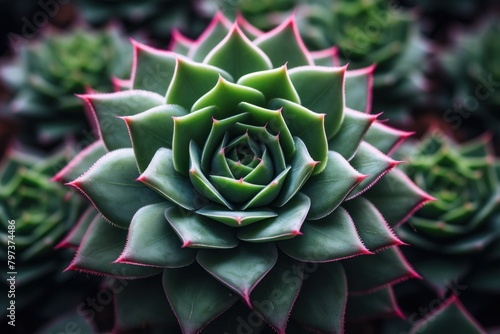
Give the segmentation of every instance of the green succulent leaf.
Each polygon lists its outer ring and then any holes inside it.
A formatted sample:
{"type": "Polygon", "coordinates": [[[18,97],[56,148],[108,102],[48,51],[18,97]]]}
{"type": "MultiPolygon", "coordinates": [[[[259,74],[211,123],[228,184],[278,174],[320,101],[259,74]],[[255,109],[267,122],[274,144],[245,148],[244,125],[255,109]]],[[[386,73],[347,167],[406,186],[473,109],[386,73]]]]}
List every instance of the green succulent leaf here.
{"type": "Polygon", "coordinates": [[[366,133],[377,117],[376,115],[368,115],[345,107],[345,116],[340,129],[334,137],[329,140],[328,145],[329,149],[337,152],[343,156],[346,160],[350,161],[355,155],[366,133]]]}
{"type": "Polygon", "coordinates": [[[177,235],[167,222],[164,212],[174,206],[168,202],[155,204],[143,207],[134,215],[128,232],[127,243],[122,253],[116,262],[121,263],[138,264],[164,268],[173,268],[186,266],[192,263],[195,259],[196,254],[195,250],[189,249],[181,249],[182,244],[177,235]]]}
{"type": "Polygon", "coordinates": [[[320,174],[312,176],[304,186],[301,191],[311,199],[311,208],[307,219],[319,219],[326,216],[335,210],[344,200],[353,188],[363,180],[365,176],[359,173],[339,154],[332,151],[328,151],[328,163],[324,171],[320,174]]]}
{"type": "Polygon", "coordinates": [[[427,202],[433,199],[414,184],[407,176],[397,169],[393,169],[367,191],[364,195],[371,203],[375,205],[391,227],[396,226],[407,220],[412,213],[427,202]]]}
{"type": "Polygon", "coordinates": [[[306,66],[297,68],[291,69],[289,73],[292,82],[299,95],[301,101],[301,105],[317,113],[325,115],[324,125],[327,138],[330,139],[337,133],[341,126],[344,118],[344,107],[345,103],[344,90],[344,84],[346,72],[346,67],[336,68],[312,66],[306,66]]]}
{"type": "Polygon", "coordinates": [[[178,207],[173,207],[165,210],[165,217],[182,241],[182,247],[199,248],[209,248],[220,249],[235,248],[238,244],[238,240],[233,230],[213,220],[189,211],[184,210],[178,207]]]}
{"type": "Polygon", "coordinates": [[[59,172],[54,176],[53,180],[58,182],[67,183],[73,181],[87,171],[93,165],[103,156],[107,153],[107,151],[102,140],[98,140],[84,149],[76,156],[59,172]]]}
{"type": "Polygon", "coordinates": [[[309,210],[310,204],[310,199],[301,193],[299,193],[294,197],[284,206],[276,209],[277,216],[275,217],[264,220],[250,226],[240,229],[237,235],[239,239],[249,242],[268,242],[289,239],[301,234],[300,230],[309,210]]]}
{"type": "Polygon", "coordinates": [[[372,254],[363,244],[357,233],[354,223],[347,211],[340,207],[331,214],[317,221],[306,221],[303,225],[301,231],[303,235],[287,240],[278,242],[278,245],[283,252],[293,258],[307,262],[327,262],[339,260],[359,255],[368,254],[372,254]]]}
{"type": "Polygon", "coordinates": [[[209,65],[196,63],[189,60],[178,58],[174,75],[166,94],[166,104],[176,104],[188,110],[190,110],[197,100],[211,90],[217,83],[220,76],[224,77],[228,81],[233,81],[232,77],[228,73],[221,69],[209,65]]]}
{"type": "Polygon", "coordinates": [[[296,151],[290,163],[291,168],[287,178],[285,180],[279,195],[274,202],[275,205],[282,206],[290,201],[304,185],[312,174],[317,162],[312,159],[303,141],[299,137],[294,137],[294,140],[296,151]]]}
{"type": "Polygon", "coordinates": [[[298,31],[295,20],[291,17],[273,30],[266,33],[254,40],[255,44],[266,53],[275,67],[287,64],[290,68],[307,65],[313,65],[313,61],[309,53],[305,47],[298,31]]]}
{"type": "Polygon", "coordinates": [[[127,126],[137,162],[138,168],[141,173],[145,171],[158,149],[162,147],[172,149],[172,141],[174,124],[173,117],[179,117],[188,114],[186,110],[176,105],[163,105],[148,110],[136,115],[123,118],[127,126]]]}
{"type": "Polygon", "coordinates": [[[260,314],[272,326],[280,333],[285,333],[287,322],[293,306],[298,295],[304,278],[304,274],[301,264],[286,257],[280,257],[269,273],[264,277],[251,294],[251,303],[254,310],[260,314]]]}
{"type": "Polygon", "coordinates": [[[120,278],[139,278],[152,276],[159,273],[161,270],[156,268],[113,263],[119,256],[125,245],[127,231],[113,226],[107,222],[100,216],[96,216],[85,235],[76,255],[67,270],[75,270],[120,278]]]}
{"type": "Polygon", "coordinates": [[[369,67],[346,72],[345,79],[345,101],[346,106],[352,109],[360,111],[364,113],[370,113],[372,104],[372,95],[373,77],[375,69],[373,65],[369,67]]]}
{"type": "Polygon", "coordinates": [[[173,77],[178,57],[175,53],[155,49],[137,42],[133,40],[134,50],[134,65],[131,76],[132,89],[145,90],[164,96],[173,77]]]}
{"type": "Polygon", "coordinates": [[[256,72],[245,75],[238,79],[237,84],[253,88],[263,93],[267,102],[275,98],[281,98],[296,103],[300,103],[300,99],[290,79],[286,66],[281,66],[281,67],[269,70],[256,72]]]}
{"type": "Polygon", "coordinates": [[[236,24],[227,35],[206,57],[203,62],[223,69],[230,73],[236,80],[246,74],[266,70],[270,70],[273,66],[268,56],[252,43],[244,34],[236,24]]]}
{"type": "Polygon", "coordinates": [[[198,263],[213,276],[236,292],[250,305],[250,294],[255,287],[262,279],[274,266],[278,258],[278,253],[275,245],[270,243],[258,244],[240,243],[236,248],[229,250],[199,250],[197,257],[198,263]]]}
{"type": "Polygon", "coordinates": [[[199,215],[205,216],[218,221],[232,227],[241,227],[252,224],[256,222],[275,217],[279,214],[278,213],[269,209],[265,208],[261,208],[252,210],[243,210],[241,211],[229,210],[225,207],[212,203],[196,211],[199,215]]]}
{"type": "Polygon", "coordinates": [[[162,96],[152,92],[136,90],[131,90],[127,91],[108,94],[101,94],[85,95],[81,97],[86,100],[94,112],[98,120],[101,137],[108,151],[111,151],[116,149],[132,147],[126,125],[123,122],[119,117],[135,115],[152,108],[164,104],[164,99],[162,96]]]}
{"type": "Polygon", "coordinates": [[[374,252],[392,246],[402,245],[403,243],[394,233],[387,224],[384,218],[380,213],[375,206],[363,197],[358,197],[358,198],[344,202],[342,206],[349,214],[353,220],[359,235],[364,244],[370,251],[374,252]]]}
{"type": "Polygon", "coordinates": [[[326,333],[343,333],[345,308],[347,299],[347,282],[342,267],[339,263],[319,264],[316,270],[310,274],[309,278],[305,280],[299,296],[293,309],[292,316],[293,318],[307,327],[313,329],[326,333]]]}
{"type": "Polygon", "coordinates": [[[174,170],[173,161],[173,155],[171,150],[166,148],[160,148],[156,153],[148,167],[138,179],[140,181],[170,201],[188,210],[194,210],[200,207],[206,201],[194,188],[190,182],[188,177],[181,175],[174,170]]]}
{"type": "Polygon", "coordinates": [[[374,122],[366,134],[364,140],[376,148],[380,151],[385,154],[391,154],[396,147],[404,140],[414,133],[401,131],[387,126],[382,123],[378,122],[374,122]]]}
{"type": "Polygon", "coordinates": [[[55,248],[72,248],[77,249],[82,241],[84,236],[93,220],[99,215],[98,211],[92,206],[90,206],[84,212],[79,219],[77,223],[69,233],[65,237],[55,248]]]}
{"type": "Polygon", "coordinates": [[[250,87],[245,86],[232,83],[219,76],[219,79],[214,87],[204,95],[199,98],[194,104],[191,109],[191,111],[196,111],[211,106],[217,106],[217,114],[213,116],[221,120],[235,115],[234,114],[236,109],[240,103],[245,102],[258,106],[263,106],[265,102],[264,95],[260,92],[250,87]]]}
{"type": "Polygon", "coordinates": [[[353,198],[360,195],[375,183],[380,178],[396,166],[399,163],[382,153],[374,147],[366,142],[361,142],[361,143],[356,154],[350,162],[353,168],[362,174],[367,175],[367,177],[356,186],[349,195],[349,199],[353,198]]]}
{"type": "Polygon", "coordinates": [[[109,283],[111,289],[115,292],[114,296],[115,304],[115,322],[113,330],[121,332],[133,330],[146,326],[150,326],[156,328],[162,328],[162,326],[170,326],[178,324],[164,293],[157,293],[163,290],[162,279],[162,275],[156,275],[150,278],[135,280],[115,280],[109,283]]]}
{"type": "Polygon", "coordinates": [[[292,167],[287,167],[284,171],[277,175],[274,180],[273,180],[257,194],[252,199],[242,206],[242,210],[263,206],[271,203],[279,194],[282,188],[288,174],[291,168],[292,167]]]}
{"type": "Polygon", "coordinates": [[[422,320],[416,323],[414,327],[411,329],[410,334],[420,333],[425,334],[440,333],[444,331],[450,331],[459,334],[485,334],[486,332],[472,317],[455,296],[452,296],[441,305],[441,307],[430,314],[422,320]]]}
{"type": "Polygon", "coordinates": [[[163,287],[168,300],[178,320],[183,333],[188,334],[196,334],[212,320],[234,304],[239,297],[210,276],[199,266],[194,264],[185,268],[173,269],[165,269],[163,275],[163,287]]]}
{"type": "Polygon", "coordinates": [[[368,294],[350,294],[348,300],[346,310],[346,319],[349,321],[360,321],[370,319],[377,319],[397,316],[402,318],[404,315],[397,304],[392,287],[389,286],[368,294]]]}
{"type": "Polygon", "coordinates": [[[212,50],[225,38],[230,30],[230,24],[226,18],[219,11],[213,18],[210,24],[205,31],[199,38],[188,53],[188,57],[193,60],[197,62],[202,62],[210,52],[212,50]]]}
{"type": "Polygon", "coordinates": [[[311,157],[319,163],[315,167],[313,174],[321,173],[325,168],[328,162],[328,145],[325,132],[324,115],[316,113],[298,104],[282,99],[275,99],[270,102],[271,108],[282,108],[282,113],[292,136],[299,137],[304,143],[311,157]]]}
{"type": "Polygon", "coordinates": [[[400,251],[396,248],[392,247],[372,255],[362,256],[346,260],[342,262],[346,275],[350,292],[365,292],[374,291],[403,280],[420,277],[406,261],[400,251]]]}
{"type": "Polygon", "coordinates": [[[98,211],[111,223],[122,228],[128,228],[135,213],[144,206],[151,204],[162,202],[164,200],[160,196],[143,184],[136,181],[139,175],[137,169],[134,155],[132,149],[118,149],[107,154],[97,161],[90,170],[70,184],[85,194],[92,202],[98,211]],[[127,206],[122,204],[127,202],[127,206]]]}

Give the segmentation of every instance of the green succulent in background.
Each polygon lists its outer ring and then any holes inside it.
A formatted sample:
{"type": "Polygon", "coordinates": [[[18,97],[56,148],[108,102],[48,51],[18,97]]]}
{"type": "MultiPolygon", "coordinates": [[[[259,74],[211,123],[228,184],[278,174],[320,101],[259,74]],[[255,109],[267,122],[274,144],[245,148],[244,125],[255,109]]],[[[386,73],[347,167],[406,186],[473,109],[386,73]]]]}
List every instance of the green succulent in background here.
{"type": "Polygon", "coordinates": [[[81,12],[85,20],[91,24],[96,26],[100,26],[104,24],[117,21],[124,25],[129,33],[133,33],[138,32],[146,34],[160,41],[164,41],[171,36],[170,34],[173,29],[178,29],[190,34],[197,34],[203,27],[206,20],[201,17],[195,9],[196,0],[128,0],[124,1],[120,0],[76,0],[76,6],[81,12]]]}
{"type": "Polygon", "coordinates": [[[403,123],[409,121],[409,111],[423,102],[424,93],[423,62],[426,50],[425,44],[418,34],[414,18],[400,9],[397,3],[379,0],[359,0],[345,1],[307,1],[296,10],[306,36],[305,40],[307,44],[314,48],[323,48],[336,45],[341,64],[348,64],[352,69],[369,66],[375,63],[373,110],[384,113],[391,121],[403,123]]]}
{"type": "Polygon", "coordinates": [[[134,42],[135,58],[130,81],[124,83],[130,90],[106,94],[83,95],[99,122],[101,139],[86,149],[54,178],[81,190],[98,210],[87,213],[68,239],[68,243],[80,247],[68,269],[115,277],[117,286],[126,285],[115,297],[116,312],[115,331],[147,326],[178,331],[177,321],[183,333],[234,331],[246,328],[266,330],[262,318],[276,331],[284,334],[290,317],[294,329],[309,328],[324,332],[343,332],[344,320],[400,315],[391,287],[401,280],[417,277],[397,248],[401,243],[391,231],[430,198],[397,170],[391,171],[398,163],[387,155],[410,134],[387,127],[376,120],[377,116],[366,113],[370,105],[371,69],[347,71],[345,67],[332,67],[335,51],[311,52],[305,49],[293,17],[267,33],[262,33],[239,16],[233,26],[220,12],[196,42],[175,33],[170,51],[159,50],[134,42]],[[259,320],[247,322],[247,316],[259,320]]]}
{"type": "Polygon", "coordinates": [[[0,70],[1,79],[10,87],[14,96],[9,108],[12,117],[18,120],[23,128],[22,139],[27,143],[36,145],[53,144],[68,136],[81,135],[83,131],[90,128],[81,101],[74,95],[85,93],[89,86],[98,91],[113,91],[112,76],[128,77],[132,60],[130,43],[115,29],[110,28],[99,32],[82,29],[77,29],[63,33],[52,31],[36,41],[22,46],[19,53],[12,61],[3,65],[0,70]]]}
{"type": "Polygon", "coordinates": [[[500,48],[498,41],[498,34],[500,34],[500,24],[496,15],[487,20],[479,27],[472,31],[460,33],[457,37],[454,46],[441,56],[441,63],[450,79],[450,85],[453,89],[451,99],[445,99],[443,107],[444,111],[443,118],[455,130],[462,126],[474,130],[471,120],[481,120],[482,128],[491,129],[498,135],[500,134],[500,48]]]}
{"type": "Polygon", "coordinates": [[[2,260],[2,291],[1,308],[2,317],[10,321],[5,315],[11,299],[15,301],[17,316],[16,328],[21,332],[33,332],[33,326],[40,325],[40,321],[56,316],[67,309],[79,294],[85,291],[82,281],[69,280],[73,276],[68,273],[61,275],[65,262],[71,259],[71,252],[64,250],[54,250],[54,248],[73,227],[87,205],[84,199],[78,194],[51,180],[56,170],[68,162],[68,155],[66,150],[59,151],[46,158],[23,150],[11,148],[2,160],[0,168],[0,253],[2,260]],[[15,298],[7,298],[9,272],[17,272],[15,280],[15,298]],[[70,290],[70,284],[79,283],[78,289],[70,290]],[[28,314],[30,321],[25,321],[28,314]]]}
{"type": "MultiPolygon", "coordinates": [[[[458,144],[440,132],[432,132],[419,143],[409,148],[407,153],[411,157],[402,168],[416,184],[437,199],[423,208],[404,226],[399,227],[396,232],[401,239],[412,246],[405,248],[405,254],[418,273],[423,277],[423,282],[434,291],[439,298],[453,294],[457,295],[465,291],[452,288],[458,284],[466,288],[468,296],[480,291],[495,296],[497,305],[500,300],[500,225],[500,182],[500,164],[493,154],[489,135],[464,144],[458,144]]],[[[438,318],[442,317],[445,322],[473,326],[477,329],[466,333],[479,332],[478,327],[454,300],[450,307],[462,310],[458,315],[451,311],[444,312],[438,318]]],[[[483,296],[475,299],[469,311],[476,316],[487,311],[488,306],[482,307],[487,299],[483,296]]],[[[418,300],[421,290],[414,290],[407,298],[418,300]]],[[[439,333],[437,329],[431,333],[439,333]]]]}

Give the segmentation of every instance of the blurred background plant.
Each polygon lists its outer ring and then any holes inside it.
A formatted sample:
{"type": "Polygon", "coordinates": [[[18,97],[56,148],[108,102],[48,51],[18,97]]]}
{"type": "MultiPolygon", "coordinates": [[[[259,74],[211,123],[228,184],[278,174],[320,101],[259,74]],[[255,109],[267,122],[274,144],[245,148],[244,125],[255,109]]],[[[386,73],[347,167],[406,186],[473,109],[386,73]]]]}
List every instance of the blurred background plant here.
{"type": "Polygon", "coordinates": [[[59,184],[51,181],[52,175],[68,161],[70,151],[62,148],[49,156],[38,154],[30,150],[11,147],[1,162],[0,169],[0,252],[2,267],[1,278],[2,296],[0,304],[2,321],[2,332],[9,332],[5,323],[8,319],[6,315],[9,301],[7,297],[9,272],[17,272],[15,283],[15,304],[17,319],[30,319],[30,321],[16,321],[16,328],[19,333],[33,333],[42,324],[77,306],[79,301],[96,286],[96,280],[83,277],[78,277],[70,273],[62,273],[67,262],[71,260],[73,253],[66,250],[55,250],[54,248],[75,224],[87,206],[86,202],[81,196],[59,184]],[[13,260],[8,264],[8,250],[12,250],[13,260]]]}
{"type": "MultiPolygon", "coordinates": [[[[495,305],[500,305],[500,160],[495,159],[489,135],[487,135],[460,145],[440,131],[432,131],[419,142],[404,146],[400,150],[408,159],[400,168],[420,187],[437,199],[422,208],[410,219],[409,223],[396,229],[397,235],[412,247],[405,247],[403,251],[414,268],[423,277],[422,281],[402,284],[398,297],[403,303],[408,315],[430,304],[437,298],[444,301],[451,296],[457,297],[466,307],[458,312],[446,312],[439,316],[445,322],[459,324],[484,331],[480,324],[486,327],[500,327],[500,323],[495,316],[495,305]]],[[[420,314],[412,319],[427,318],[432,312],[428,314],[420,314]]],[[[438,333],[436,328],[429,326],[434,329],[429,333],[438,333]]]]}

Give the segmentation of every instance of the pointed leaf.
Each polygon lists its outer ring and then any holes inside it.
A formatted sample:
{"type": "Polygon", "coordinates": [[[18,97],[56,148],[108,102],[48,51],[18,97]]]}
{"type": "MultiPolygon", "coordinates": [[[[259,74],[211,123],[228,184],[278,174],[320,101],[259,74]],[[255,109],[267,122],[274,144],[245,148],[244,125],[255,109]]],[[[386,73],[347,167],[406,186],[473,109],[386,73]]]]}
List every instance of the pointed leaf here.
{"type": "Polygon", "coordinates": [[[316,270],[310,274],[309,278],[305,280],[299,296],[295,304],[292,315],[293,318],[307,327],[321,332],[335,334],[344,332],[344,318],[347,296],[347,285],[345,276],[342,267],[339,263],[330,263],[318,265],[316,270]]]}
{"type": "Polygon", "coordinates": [[[99,94],[85,95],[81,96],[89,105],[97,118],[101,137],[108,151],[111,151],[116,149],[132,147],[129,135],[125,123],[117,117],[135,115],[157,106],[164,104],[164,99],[162,96],[152,92],[136,90],[130,90],[128,91],[118,92],[107,94],[99,94]]]}
{"type": "Polygon", "coordinates": [[[82,241],[84,236],[93,220],[100,214],[98,213],[93,206],[89,206],[82,215],[79,219],[76,225],[71,230],[65,238],[55,247],[56,249],[61,248],[72,248],[77,249],[82,241]]]}
{"type": "Polygon", "coordinates": [[[174,315],[166,297],[162,292],[163,288],[162,283],[162,275],[156,275],[152,277],[138,280],[115,280],[110,283],[112,291],[114,291],[115,311],[115,318],[114,331],[123,332],[137,329],[138,328],[149,326],[157,328],[163,326],[178,326],[174,315]]]}
{"type": "Polygon", "coordinates": [[[156,153],[148,167],[138,180],[157,192],[170,201],[188,210],[195,210],[207,201],[195,190],[188,177],[181,175],[174,170],[173,163],[172,151],[165,148],[160,148],[156,153]]]}
{"type": "Polygon", "coordinates": [[[84,149],[77,155],[59,172],[54,176],[53,180],[58,181],[63,183],[67,183],[73,181],[84,173],[91,167],[94,165],[96,161],[107,153],[107,151],[102,140],[98,140],[84,149]]]}
{"type": "Polygon", "coordinates": [[[270,204],[279,194],[281,190],[289,172],[292,167],[287,167],[284,171],[279,174],[265,187],[253,198],[241,207],[243,211],[251,208],[263,206],[270,204]]]}
{"type": "Polygon", "coordinates": [[[351,190],[366,177],[359,173],[353,168],[349,164],[340,154],[332,151],[328,151],[328,163],[325,169],[322,173],[310,177],[304,186],[301,191],[311,199],[311,209],[307,219],[319,219],[326,216],[335,210],[335,208],[341,204],[351,190]]]}
{"type": "Polygon", "coordinates": [[[392,246],[402,245],[402,243],[387,224],[384,218],[372,203],[362,197],[357,197],[359,198],[344,202],[342,206],[350,215],[353,220],[359,235],[364,244],[369,250],[373,252],[392,246]]]}
{"type": "Polygon", "coordinates": [[[143,207],[134,215],[129,229],[126,246],[116,263],[127,263],[141,265],[146,265],[154,267],[171,268],[186,266],[192,263],[195,258],[196,252],[191,249],[181,249],[182,244],[175,232],[168,223],[165,217],[164,213],[166,209],[173,207],[173,204],[167,203],[160,203],[143,207]]]}
{"type": "Polygon", "coordinates": [[[158,149],[162,147],[168,148],[172,148],[173,132],[174,124],[173,117],[185,116],[188,112],[181,107],[174,105],[163,105],[148,110],[140,114],[123,118],[128,128],[138,167],[140,172],[144,172],[158,149]]]}
{"type": "Polygon", "coordinates": [[[228,34],[206,57],[203,62],[223,69],[232,75],[235,80],[246,74],[270,69],[273,67],[271,62],[265,53],[253,44],[243,33],[236,24],[228,34]]]}
{"type": "Polygon", "coordinates": [[[378,319],[397,316],[402,318],[404,316],[396,301],[392,287],[389,286],[369,294],[363,294],[359,295],[355,294],[350,294],[347,302],[346,317],[348,321],[361,321],[371,319],[378,319]]]}
{"type": "Polygon", "coordinates": [[[276,209],[278,216],[273,218],[267,219],[251,226],[240,229],[237,235],[239,239],[249,242],[265,242],[289,239],[302,234],[300,230],[309,210],[310,204],[310,199],[306,196],[300,193],[299,193],[289,201],[285,206],[276,209]]]}
{"type": "Polygon", "coordinates": [[[197,100],[195,104],[192,107],[192,112],[210,106],[216,106],[218,110],[215,116],[219,121],[229,117],[234,116],[236,109],[240,103],[245,102],[255,105],[264,105],[264,95],[257,90],[250,87],[245,86],[232,83],[220,77],[216,85],[208,92],[197,100]]]}
{"type": "Polygon", "coordinates": [[[213,248],[217,249],[234,248],[239,244],[234,232],[230,228],[215,221],[192,212],[186,211],[178,207],[173,207],[165,210],[165,216],[168,221],[177,234],[181,239],[183,243],[182,247],[201,248],[213,248]]]}
{"type": "Polygon", "coordinates": [[[308,180],[317,164],[309,154],[305,145],[301,139],[294,136],[294,140],[296,151],[290,163],[291,168],[287,178],[286,178],[279,195],[274,203],[275,205],[280,206],[284,205],[297,194],[297,193],[308,180]]]}
{"type": "Polygon", "coordinates": [[[126,264],[121,264],[113,263],[118,257],[125,246],[127,231],[123,229],[117,228],[108,223],[100,216],[96,216],[89,228],[73,260],[67,270],[77,270],[83,272],[128,279],[146,277],[152,276],[159,273],[161,269],[143,266],[137,266],[126,264]]]}
{"type": "Polygon", "coordinates": [[[419,208],[424,204],[433,199],[415,185],[407,176],[397,169],[393,169],[367,191],[364,195],[380,212],[386,220],[389,226],[393,227],[405,221],[419,208]]]}
{"type": "Polygon", "coordinates": [[[366,134],[364,140],[375,147],[383,153],[388,155],[392,153],[397,147],[400,143],[413,134],[412,132],[406,132],[395,129],[385,125],[379,122],[374,122],[366,134]]]}
{"type": "Polygon", "coordinates": [[[132,89],[144,90],[157,93],[162,96],[164,96],[172,79],[175,69],[177,60],[177,55],[172,52],[156,49],[132,40],[132,43],[134,47],[134,64],[131,75],[132,89]]]}
{"type": "Polygon", "coordinates": [[[296,103],[300,103],[300,99],[290,79],[286,66],[281,66],[281,67],[274,69],[250,73],[238,79],[237,84],[254,88],[264,94],[266,101],[269,101],[275,98],[280,98],[291,101],[296,103]]]}
{"type": "Polygon", "coordinates": [[[345,107],[345,116],[340,129],[337,133],[328,143],[329,150],[335,151],[341,154],[346,160],[350,161],[356,153],[361,142],[369,128],[378,116],[374,115],[367,115],[345,107]]]}
{"type": "Polygon", "coordinates": [[[260,208],[252,210],[248,210],[240,211],[229,210],[222,206],[212,203],[195,212],[199,214],[210,218],[218,221],[227,225],[234,227],[241,227],[252,224],[259,221],[270,218],[276,217],[278,214],[270,209],[264,208],[260,208]]]}
{"type": "Polygon", "coordinates": [[[319,114],[325,114],[324,124],[327,138],[330,139],[337,133],[341,126],[344,118],[344,107],[345,103],[344,90],[344,79],[346,71],[346,67],[333,68],[329,67],[307,66],[293,69],[289,71],[290,78],[299,95],[301,101],[301,105],[319,114]]]}
{"type": "Polygon", "coordinates": [[[195,264],[187,267],[178,269],[165,269],[163,275],[163,285],[166,295],[184,334],[196,334],[212,320],[234,304],[237,300],[238,296],[218,282],[205,272],[202,268],[195,264]]]}
{"type": "Polygon", "coordinates": [[[315,65],[320,66],[332,67],[336,67],[339,66],[340,61],[338,55],[339,51],[337,47],[335,46],[334,46],[327,49],[315,51],[311,51],[310,53],[315,65]]]}
{"type": "Polygon", "coordinates": [[[313,174],[317,174],[322,172],[327,164],[328,154],[327,155],[328,145],[325,130],[324,115],[316,113],[298,104],[282,99],[273,99],[269,104],[271,108],[277,109],[282,108],[282,113],[288,127],[292,136],[299,137],[304,143],[311,157],[318,163],[314,170],[313,174]]]}
{"type": "Polygon", "coordinates": [[[428,315],[423,319],[415,324],[415,326],[411,329],[410,334],[426,334],[450,332],[450,333],[477,334],[485,334],[486,332],[469,313],[454,295],[441,304],[440,308],[428,315]]]}
{"type": "Polygon", "coordinates": [[[220,43],[229,32],[230,28],[230,23],[224,16],[221,12],[217,12],[208,26],[195,42],[192,47],[188,53],[188,57],[192,59],[197,62],[202,62],[210,51],[213,50],[216,45],[220,43]]]}
{"type": "Polygon", "coordinates": [[[380,178],[391,170],[399,163],[382,153],[371,145],[363,141],[360,145],[356,154],[350,162],[351,166],[358,171],[358,172],[367,176],[362,182],[355,187],[349,195],[348,199],[351,199],[361,194],[373,185],[380,178]]]}
{"type": "Polygon", "coordinates": [[[306,65],[313,65],[314,63],[300,36],[295,19],[292,15],[290,18],[274,29],[258,37],[254,42],[257,46],[265,52],[270,59],[274,67],[281,66],[288,63],[289,68],[306,65]]]}
{"type": "Polygon", "coordinates": [[[187,56],[189,51],[193,46],[194,45],[194,41],[186,37],[175,28],[173,28],[171,32],[171,38],[169,46],[167,49],[177,54],[180,54],[184,56],[187,56]]]}
{"type": "Polygon", "coordinates": [[[225,206],[230,209],[233,209],[232,205],[227,201],[224,197],[212,184],[206,177],[201,169],[200,164],[200,152],[198,147],[194,141],[190,142],[189,150],[190,162],[189,177],[193,186],[194,186],[197,191],[208,199],[214,202],[225,206]]]}
{"type": "Polygon", "coordinates": [[[166,93],[166,104],[177,104],[190,111],[194,104],[200,97],[204,95],[214,87],[218,81],[220,76],[232,82],[233,80],[229,74],[223,70],[213,66],[197,63],[180,58],[178,58],[174,75],[166,93]]]}
{"type": "Polygon", "coordinates": [[[97,161],[90,170],[70,184],[85,194],[100,213],[109,221],[113,224],[123,228],[128,228],[135,213],[144,206],[164,201],[164,199],[142,183],[136,181],[139,175],[137,169],[134,155],[132,149],[118,149],[107,154],[97,161]]]}
{"type": "Polygon", "coordinates": [[[245,243],[241,243],[237,248],[229,250],[199,250],[197,257],[198,263],[213,276],[236,292],[250,305],[250,294],[255,287],[272,268],[276,262],[278,257],[278,253],[275,245],[269,243],[257,245],[245,243]]]}
{"type": "Polygon", "coordinates": [[[231,198],[231,202],[240,204],[250,200],[256,196],[258,192],[262,190],[265,187],[261,185],[257,185],[243,181],[242,179],[238,180],[237,179],[214,175],[210,175],[210,181],[213,185],[221,194],[225,198],[231,198]]]}
{"type": "Polygon", "coordinates": [[[297,262],[285,257],[280,257],[272,269],[257,286],[254,290],[251,296],[251,302],[254,309],[257,312],[280,334],[284,334],[286,329],[289,316],[296,299],[299,293],[304,277],[302,266],[297,262]]]}
{"type": "Polygon", "coordinates": [[[337,208],[332,214],[316,221],[306,221],[301,228],[302,235],[278,243],[281,250],[291,257],[301,261],[312,262],[326,262],[335,261],[359,255],[367,254],[371,254],[365,247],[359,237],[353,222],[347,211],[342,208],[337,208]]]}
{"type": "Polygon", "coordinates": [[[350,292],[372,292],[387,286],[412,278],[419,278],[420,276],[413,270],[396,246],[372,255],[361,256],[343,261],[342,263],[346,274],[350,292]]]}
{"type": "Polygon", "coordinates": [[[346,72],[345,87],[345,101],[346,106],[352,109],[360,111],[364,113],[370,113],[372,105],[373,78],[375,69],[374,65],[368,67],[346,72]]]}

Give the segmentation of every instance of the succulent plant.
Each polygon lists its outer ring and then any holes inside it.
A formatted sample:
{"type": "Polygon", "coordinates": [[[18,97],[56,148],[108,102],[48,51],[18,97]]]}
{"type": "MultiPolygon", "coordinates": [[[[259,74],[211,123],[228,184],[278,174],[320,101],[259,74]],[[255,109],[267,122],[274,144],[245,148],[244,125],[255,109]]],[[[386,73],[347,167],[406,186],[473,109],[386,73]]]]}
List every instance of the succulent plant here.
{"type": "Polygon", "coordinates": [[[464,32],[458,35],[453,47],[443,54],[440,62],[450,78],[449,87],[453,87],[452,99],[445,100],[443,119],[455,130],[463,126],[471,128],[470,124],[472,119],[482,122],[481,129],[490,129],[500,136],[500,114],[498,110],[500,106],[500,48],[497,42],[497,37],[500,32],[500,24],[497,17],[492,17],[488,20],[485,20],[482,25],[472,31],[464,32]]]}
{"type": "Polygon", "coordinates": [[[125,77],[129,75],[131,62],[130,45],[117,29],[110,29],[101,32],[79,29],[64,33],[58,33],[51,31],[40,39],[22,46],[18,55],[10,62],[3,65],[0,71],[1,78],[11,89],[15,95],[9,108],[14,117],[20,121],[23,128],[23,139],[30,144],[53,144],[66,136],[78,134],[90,128],[81,102],[74,94],[85,93],[87,86],[99,91],[113,91],[112,76],[125,77]]]}
{"type": "MultiPolygon", "coordinates": [[[[493,156],[489,135],[464,144],[458,144],[440,132],[435,131],[405,153],[411,154],[411,158],[403,168],[410,178],[419,186],[437,199],[420,210],[409,220],[409,224],[399,227],[396,231],[400,238],[412,246],[405,248],[405,254],[418,273],[423,277],[423,283],[432,289],[439,299],[452,294],[455,298],[465,291],[453,287],[458,284],[466,288],[468,295],[485,292],[496,297],[497,305],[500,300],[500,247],[500,182],[500,162],[493,156]]],[[[455,312],[443,312],[448,322],[464,322],[470,318],[465,312],[452,316],[455,312]]],[[[486,298],[482,297],[475,300],[472,307],[480,309],[480,305],[485,303],[486,298]]],[[[416,299],[423,293],[421,289],[413,291],[408,298],[416,299]]],[[[471,308],[470,312],[478,316],[471,308]]]]}
{"type": "Polygon", "coordinates": [[[51,180],[54,172],[68,161],[68,155],[66,150],[59,151],[49,157],[41,157],[23,150],[11,148],[3,159],[0,168],[0,253],[2,261],[2,292],[4,296],[1,300],[2,318],[11,321],[5,316],[11,300],[15,301],[15,309],[18,315],[16,328],[23,332],[32,332],[34,326],[54,315],[49,313],[53,310],[60,312],[65,302],[58,303],[61,291],[64,295],[64,300],[68,303],[74,299],[69,291],[67,281],[71,275],[61,275],[65,262],[71,259],[71,252],[64,250],[53,250],[73,226],[87,205],[82,197],[73,191],[51,180]],[[15,275],[15,296],[7,293],[11,291],[10,284],[14,281],[7,281],[15,275]],[[26,313],[32,306],[36,306],[34,314],[30,314],[30,321],[24,321],[26,313]]]}
{"type": "Polygon", "coordinates": [[[382,125],[369,113],[371,69],[347,71],[345,67],[332,67],[334,49],[311,53],[304,47],[293,16],[268,33],[262,33],[239,16],[233,26],[220,12],[199,39],[192,41],[175,33],[170,51],[162,51],[134,42],[135,59],[128,90],[107,94],[83,95],[99,122],[101,139],[85,150],[56,175],[55,179],[66,182],[86,195],[98,211],[86,216],[72,233],[71,243],[80,246],[68,269],[117,277],[114,284],[125,289],[116,295],[116,331],[145,326],[176,326],[176,317],[183,333],[207,332],[261,326],[264,320],[278,332],[284,333],[288,319],[307,328],[327,332],[343,332],[344,321],[400,314],[392,293],[392,284],[417,276],[398,250],[399,241],[391,230],[430,198],[397,170],[390,171],[399,163],[388,156],[395,146],[410,134],[382,125]],[[210,321],[227,310],[226,314],[207,326],[210,321]]]}
{"type": "Polygon", "coordinates": [[[401,10],[400,5],[395,1],[372,0],[354,0],[352,1],[307,1],[297,8],[297,14],[302,24],[302,31],[306,34],[306,43],[313,48],[323,48],[335,45],[338,49],[341,64],[349,64],[349,68],[362,68],[375,64],[373,110],[383,111],[391,121],[402,122],[408,122],[410,109],[423,102],[423,93],[424,85],[422,64],[427,47],[417,32],[414,18],[409,14],[401,10]]]}

